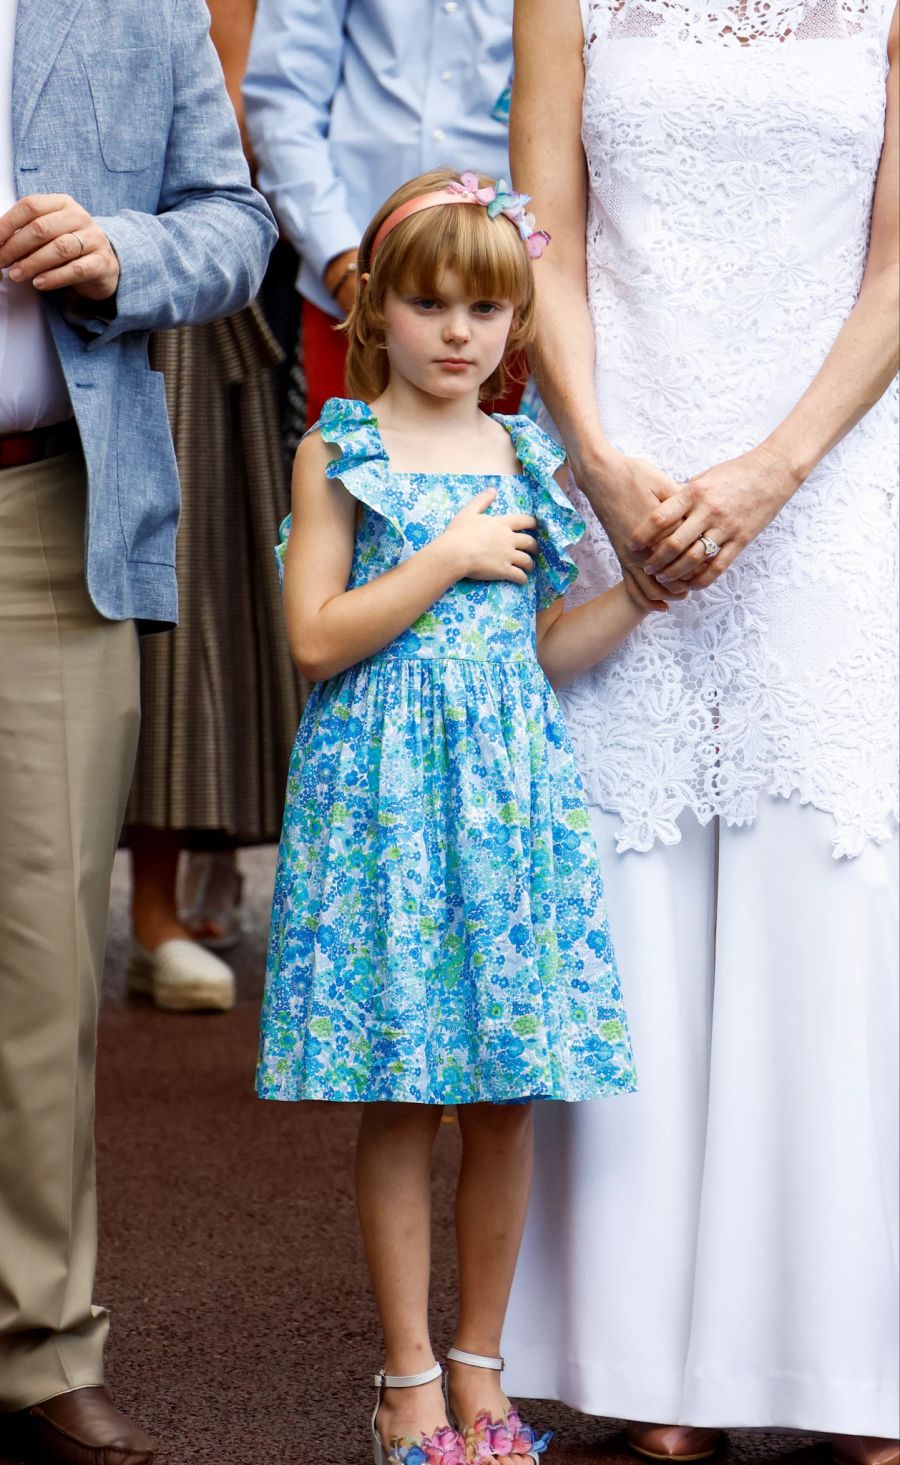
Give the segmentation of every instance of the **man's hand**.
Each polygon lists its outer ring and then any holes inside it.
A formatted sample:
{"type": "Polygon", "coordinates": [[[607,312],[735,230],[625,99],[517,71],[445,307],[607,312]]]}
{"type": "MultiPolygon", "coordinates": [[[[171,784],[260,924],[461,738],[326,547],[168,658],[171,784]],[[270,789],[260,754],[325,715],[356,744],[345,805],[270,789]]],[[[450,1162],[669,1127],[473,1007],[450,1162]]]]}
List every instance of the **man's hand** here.
{"type": "Polygon", "coordinates": [[[9,278],[15,282],[29,282],[41,292],[70,288],[86,299],[104,301],[115,295],[119,281],[119,262],[108,238],[84,208],[67,195],[46,194],[26,196],[0,217],[0,269],[9,268],[9,278]]]}
{"type": "Polygon", "coordinates": [[[356,299],[358,280],[356,272],[350,267],[356,264],[357,251],[355,247],[335,257],[326,268],[323,277],[325,286],[345,316],[349,313],[356,299]]]}

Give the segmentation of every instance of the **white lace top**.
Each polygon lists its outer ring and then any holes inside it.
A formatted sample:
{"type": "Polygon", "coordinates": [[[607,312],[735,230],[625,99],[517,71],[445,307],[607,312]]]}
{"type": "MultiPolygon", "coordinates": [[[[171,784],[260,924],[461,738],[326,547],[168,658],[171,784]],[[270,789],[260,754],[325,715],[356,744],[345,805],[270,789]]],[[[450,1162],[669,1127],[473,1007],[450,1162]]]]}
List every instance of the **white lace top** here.
{"type": "MultiPolygon", "coordinates": [[[[749,0],[712,9],[691,0],[582,0],[586,33],[583,138],[591,180],[587,246],[590,303],[598,339],[596,388],[605,430],[618,449],[652,460],[680,481],[758,444],[791,408],[813,378],[855,301],[865,261],[873,189],[883,138],[890,0],[749,0]]],[[[718,814],[734,825],[753,821],[760,793],[798,797],[834,815],[834,855],[857,855],[868,840],[887,841],[896,818],[897,492],[897,384],[825,460],[776,519],[713,588],[646,622],[619,652],[564,693],[563,702],[592,801],[621,815],[620,850],[678,842],[677,819],[687,808],[703,823],[718,814]]],[[[591,528],[579,551],[581,599],[620,577],[605,533],[576,489],[572,491],[591,528]]]]}

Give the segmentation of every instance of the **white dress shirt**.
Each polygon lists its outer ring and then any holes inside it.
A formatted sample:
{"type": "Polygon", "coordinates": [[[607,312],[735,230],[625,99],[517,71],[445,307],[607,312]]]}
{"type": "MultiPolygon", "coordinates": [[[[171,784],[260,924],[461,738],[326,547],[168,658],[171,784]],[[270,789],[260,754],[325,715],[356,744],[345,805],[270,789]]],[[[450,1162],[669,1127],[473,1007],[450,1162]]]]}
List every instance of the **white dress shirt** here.
{"type": "MultiPolygon", "coordinates": [[[[30,283],[13,283],[5,270],[0,278],[0,434],[22,431],[59,422],[71,417],[72,411],[68,390],[40,297],[30,283]]],[[[12,82],[17,0],[0,0],[0,216],[16,203],[12,126],[12,82]]]]}
{"type": "Polygon", "coordinates": [[[259,0],[244,89],[247,125],[259,171],[259,183],[303,261],[299,282],[300,293],[334,315],[340,312],[321,281],[330,259],[357,244],[372,214],[397,186],[417,174],[441,166],[508,176],[508,135],[500,104],[511,74],[513,0],[259,0]]]}

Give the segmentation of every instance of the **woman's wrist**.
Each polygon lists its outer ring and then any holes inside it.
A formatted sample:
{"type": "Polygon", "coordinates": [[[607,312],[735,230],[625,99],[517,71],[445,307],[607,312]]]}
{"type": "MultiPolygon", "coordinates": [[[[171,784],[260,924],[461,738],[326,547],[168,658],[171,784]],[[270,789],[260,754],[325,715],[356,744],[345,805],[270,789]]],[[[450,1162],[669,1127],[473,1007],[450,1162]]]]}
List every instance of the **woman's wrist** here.
{"type": "Polygon", "coordinates": [[[569,459],[576,482],[598,513],[604,506],[612,505],[625,493],[622,470],[624,458],[601,434],[577,445],[569,453],[569,459]]]}
{"type": "Polygon", "coordinates": [[[783,492],[783,502],[787,502],[806,480],[822,456],[813,449],[787,437],[782,437],[779,428],[751,452],[764,466],[783,492]]]}

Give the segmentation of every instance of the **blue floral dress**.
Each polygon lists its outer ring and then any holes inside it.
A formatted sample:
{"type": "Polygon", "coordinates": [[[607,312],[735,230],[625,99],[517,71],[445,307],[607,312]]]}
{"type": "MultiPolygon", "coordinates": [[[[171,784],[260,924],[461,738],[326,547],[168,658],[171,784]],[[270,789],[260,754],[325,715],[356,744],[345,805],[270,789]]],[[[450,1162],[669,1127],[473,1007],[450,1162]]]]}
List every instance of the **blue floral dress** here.
{"type": "Polygon", "coordinates": [[[273,906],[257,1084],[261,1097],[280,1100],[399,1101],[437,1105],[534,1099],[586,1100],[635,1088],[633,1060],[584,795],[558,703],[535,656],[535,613],[565,592],[577,573],[566,551],[585,527],[552,477],[563,456],[556,445],[526,417],[497,418],[511,435],[522,471],[505,477],[392,473],[374,416],[363,402],[330,399],[317,426],[325,442],[341,449],[328,470],[363,506],[349,583],[352,588],[381,575],[441,533],[461,508],[488,485],[498,490],[491,512],[531,512],[538,518],[540,551],[528,583],[460,581],[383,651],[315,687],[302,719],[290,768],[273,906]]]}

